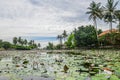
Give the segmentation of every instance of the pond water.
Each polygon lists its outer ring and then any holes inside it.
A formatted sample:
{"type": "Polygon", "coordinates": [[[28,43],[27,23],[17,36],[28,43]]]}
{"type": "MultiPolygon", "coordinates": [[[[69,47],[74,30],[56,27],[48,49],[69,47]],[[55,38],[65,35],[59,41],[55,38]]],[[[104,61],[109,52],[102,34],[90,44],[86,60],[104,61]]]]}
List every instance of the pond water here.
{"type": "Polygon", "coordinates": [[[85,51],[81,51],[77,53],[70,52],[64,53],[51,53],[36,51],[6,51],[0,52],[0,80],[108,80],[110,77],[110,80],[120,80],[120,51],[100,51],[89,50],[85,51]]]}

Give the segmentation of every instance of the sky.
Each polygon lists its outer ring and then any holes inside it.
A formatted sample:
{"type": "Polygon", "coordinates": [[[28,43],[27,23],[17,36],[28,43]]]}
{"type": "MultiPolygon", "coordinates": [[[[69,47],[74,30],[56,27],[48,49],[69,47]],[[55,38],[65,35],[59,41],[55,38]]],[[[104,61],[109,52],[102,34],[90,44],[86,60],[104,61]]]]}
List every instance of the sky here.
{"type": "MultiPolygon", "coordinates": [[[[65,29],[69,34],[74,28],[76,28],[82,25],[89,25],[94,23],[88,19],[89,15],[86,14],[87,10],[87,9],[89,6],[89,5],[93,0],[0,0],[0,39],[1,39],[12,42],[12,38],[16,36],[17,37],[22,36],[20,37],[26,38],[29,40],[33,39],[38,43],[40,42],[43,47],[47,45],[48,42],[52,42],[57,45],[58,41],[56,38],[57,35],[62,34],[62,33],[65,29]]],[[[109,25],[105,23],[103,23],[103,21],[98,20],[98,28],[104,30],[105,30],[109,29],[109,25]]],[[[96,2],[101,2],[103,6],[104,5],[106,4],[107,0],[94,0],[96,2]]],[[[120,9],[120,1],[117,8],[120,9]]],[[[116,27],[115,24],[114,27],[116,27]]],[[[114,0],[117,1],[119,0],[114,0]]]]}

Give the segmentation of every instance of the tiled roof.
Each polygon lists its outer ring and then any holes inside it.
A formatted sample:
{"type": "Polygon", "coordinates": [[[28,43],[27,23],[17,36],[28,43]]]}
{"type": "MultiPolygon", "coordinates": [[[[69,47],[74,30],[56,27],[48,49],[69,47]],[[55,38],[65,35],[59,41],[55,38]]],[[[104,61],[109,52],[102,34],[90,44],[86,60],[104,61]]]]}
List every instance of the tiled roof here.
{"type": "MultiPolygon", "coordinates": [[[[107,30],[105,31],[104,31],[100,34],[98,35],[99,37],[104,35],[108,33],[111,33],[111,30],[107,30]]],[[[112,29],[112,32],[118,32],[118,30],[114,29],[112,29]]]]}

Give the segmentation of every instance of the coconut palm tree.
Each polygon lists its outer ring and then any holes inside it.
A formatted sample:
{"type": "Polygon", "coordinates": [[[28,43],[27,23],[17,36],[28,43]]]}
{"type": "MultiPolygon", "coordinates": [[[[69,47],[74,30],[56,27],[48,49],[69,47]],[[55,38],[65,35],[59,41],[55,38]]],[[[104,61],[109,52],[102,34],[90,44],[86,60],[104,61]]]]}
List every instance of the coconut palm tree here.
{"type": "Polygon", "coordinates": [[[116,21],[115,20],[116,16],[115,15],[116,7],[118,3],[119,2],[114,2],[114,0],[107,0],[107,3],[105,7],[103,7],[104,9],[103,16],[104,14],[104,21],[109,23],[110,27],[110,31],[112,32],[112,23],[116,21]]]}
{"type": "Polygon", "coordinates": [[[18,39],[18,43],[21,44],[22,40],[20,36],[18,39]]]}
{"type": "Polygon", "coordinates": [[[23,47],[24,44],[24,40],[22,38],[20,43],[23,47]]]}
{"type": "Polygon", "coordinates": [[[62,47],[62,42],[63,36],[62,35],[58,35],[57,38],[58,40],[59,38],[60,44],[62,47]]]}
{"type": "Polygon", "coordinates": [[[92,2],[88,8],[90,10],[85,13],[88,14],[89,14],[89,18],[91,21],[91,18],[94,22],[94,24],[96,31],[97,39],[98,41],[98,36],[97,27],[97,23],[96,19],[99,18],[97,19],[102,19],[102,10],[101,3],[95,3],[93,0],[92,2]]]}
{"type": "Polygon", "coordinates": [[[17,43],[17,37],[14,37],[13,40],[14,45],[18,44],[17,43]]]}
{"type": "Polygon", "coordinates": [[[117,27],[118,27],[119,33],[120,31],[120,10],[116,10],[118,11],[115,11],[115,14],[117,19],[119,23],[117,27]]]}
{"type": "Polygon", "coordinates": [[[24,43],[26,46],[28,42],[25,38],[24,43]]]}
{"type": "Polygon", "coordinates": [[[65,40],[67,37],[68,36],[66,30],[64,30],[62,34],[64,39],[64,43],[65,41],[65,40]]]}
{"type": "Polygon", "coordinates": [[[41,44],[39,42],[38,45],[39,49],[41,46],[41,44]]]}
{"type": "Polygon", "coordinates": [[[31,46],[33,41],[31,39],[28,44],[30,46],[31,46]]]}

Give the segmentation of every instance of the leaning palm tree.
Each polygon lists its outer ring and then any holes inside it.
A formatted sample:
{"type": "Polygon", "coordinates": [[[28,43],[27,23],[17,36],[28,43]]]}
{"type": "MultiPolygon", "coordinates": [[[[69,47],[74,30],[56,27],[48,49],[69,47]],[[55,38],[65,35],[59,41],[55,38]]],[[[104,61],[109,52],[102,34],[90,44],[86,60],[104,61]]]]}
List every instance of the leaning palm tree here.
{"type": "Polygon", "coordinates": [[[104,21],[109,23],[110,27],[110,31],[112,32],[112,23],[115,22],[115,17],[116,19],[115,13],[117,4],[119,3],[117,2],[114,3],[114,0],[108,0],[106,6],[102,8],[104,8],[103,16],[104,14],[104,21]]]}
{"type": "Polygon", "coordinates": [[[85,13],[89,14],[89,18],[91,21],[91,18],[94,22],[94,24],[96,31],[97,39],[98,41],[98,36],[97,27],[97,23],[96,19],[99,18],[97,19],[102,19],[102,10],[101,3],[96,3],[93,1],[88,8],[89,10],[89,11],[85,13]]]}
{"type": "Polygon", "coordinates": [[[62,34],[64,39],[64,43],[65,41],[65,40],[67,37],[68,36],[66,30],[64,30],[62,34]]]}
{"type": "Polygon", "coordinates": [[[118,11],[115,11],[116,19],[117,19],[119,23],[117,27],[118,27],[119,33],[120,31],[120,10],[116,10],[118,11]]]}

